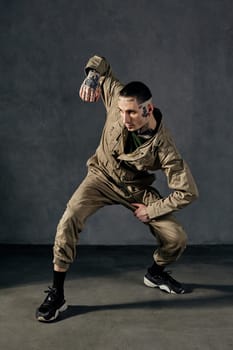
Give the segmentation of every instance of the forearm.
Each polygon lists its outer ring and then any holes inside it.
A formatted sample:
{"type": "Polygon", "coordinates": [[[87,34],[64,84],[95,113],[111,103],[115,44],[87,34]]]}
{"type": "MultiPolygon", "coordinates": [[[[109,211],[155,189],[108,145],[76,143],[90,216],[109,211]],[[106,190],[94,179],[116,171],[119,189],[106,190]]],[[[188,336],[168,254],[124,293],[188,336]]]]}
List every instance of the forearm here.
{"type": "Polygon", "coordinates": [[[197,188],[195,191],[189,192],[178,191],[178,190],[173,192],[168,196],[164,198],[160,199],[155,202],[151,203],[147,206],[147,210],[148,216],[151,219],[165,215],[181,209],[192,203],[197,197],[198,199],[198,193],[197,188]]]}

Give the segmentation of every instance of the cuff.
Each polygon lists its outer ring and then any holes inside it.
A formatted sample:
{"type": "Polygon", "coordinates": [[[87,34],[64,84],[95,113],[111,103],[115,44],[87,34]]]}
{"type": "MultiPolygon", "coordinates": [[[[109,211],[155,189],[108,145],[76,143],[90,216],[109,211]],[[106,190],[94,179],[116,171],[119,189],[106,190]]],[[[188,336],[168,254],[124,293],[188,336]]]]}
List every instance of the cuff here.
{"type": "Polygon", "coordinates": [[[93,69],[97,71],[100,75],[105,75],[109,68],[109,65],[104,57],[99,56],[95,55],[96,56],[91,57],[88,61],[85,67],[85,73],[88,74],[88,71],[91,69],[93,69]]]}
{"type": "Polygon", "coordinates": [[[154,207],[153,205],[148,205],[147,208],[147,212],[149,219],[154,219],[156,217],[154,207]]]}
{"type": "Polygon", "coordinates": [[[58,259],[59,258],[54,258],[53,260],[53,264],[55,264],[61,268],[68,270],[70,265],[70,264],[65,263],[65,262],[58,259]]]}

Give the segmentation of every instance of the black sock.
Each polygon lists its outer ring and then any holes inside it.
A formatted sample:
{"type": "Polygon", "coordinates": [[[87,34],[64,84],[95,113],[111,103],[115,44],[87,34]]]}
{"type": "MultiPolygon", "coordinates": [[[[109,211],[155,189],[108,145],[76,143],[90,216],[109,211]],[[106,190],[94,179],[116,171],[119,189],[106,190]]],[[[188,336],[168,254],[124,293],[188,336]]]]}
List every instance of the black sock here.
{"type": "Polygon", "coordinates": [[[66,275],[66,272],[63,272],[53,271],[53,288],[56,288],[59,294],[65,295],[64,294],[64,283],[66,275]]]}
{"type": "Polygon", "coordinates": [[[163,272],[163,271],[165,267],[165,266],[158,265],[155,261],[152,266],[149,269],[148,267],[148,272],[152,275],[158,275],[163,272]]]}

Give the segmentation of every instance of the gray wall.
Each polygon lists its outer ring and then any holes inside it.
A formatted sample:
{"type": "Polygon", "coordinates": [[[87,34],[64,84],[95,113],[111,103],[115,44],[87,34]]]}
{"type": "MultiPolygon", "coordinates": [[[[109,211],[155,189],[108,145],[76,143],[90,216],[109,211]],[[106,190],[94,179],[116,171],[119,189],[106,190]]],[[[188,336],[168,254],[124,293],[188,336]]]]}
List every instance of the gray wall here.
{"type": "MultiPolygon", "coordinates": [[[[1,140],[0,161],[1,166],[0,183],[0,201],[1,207],[0,230],[0,243],[24,243],[41,244],[52,243],[57,223],[69,198],[86,173],[85,161],[94,151],[100,137],[105,112],[102,104],[85,104],[78,98],[77,91],[84,77],[83,68],[88,57],[96,53],[108,58],[116,74],[122,81],[141,80],[149,85],[153,93],[154,101],[163,111],[165,121],[172,131],[178,147],[191,168],[200,190],[200,200],[177,214],[188,232],[190,244],[233,243],[232,226],[232,194],[233,184],[232,129],[233,107],[232,101],[233,83],[233,4],[231,0],[154,0],[142,1],[132,0],[118,1],[102,0],[98,1],[60,0],[0,0],[0,133],[1,140]]],[[[103,209],[90,218],[81,237],[81,244],[153,244],[154,240],[144,225],[137,221],[125,208],[114,206],[103,209]]],[[[167,194],[166,182],[162,174],[158,174],[157,185],[162,193],[167,194]]]]}

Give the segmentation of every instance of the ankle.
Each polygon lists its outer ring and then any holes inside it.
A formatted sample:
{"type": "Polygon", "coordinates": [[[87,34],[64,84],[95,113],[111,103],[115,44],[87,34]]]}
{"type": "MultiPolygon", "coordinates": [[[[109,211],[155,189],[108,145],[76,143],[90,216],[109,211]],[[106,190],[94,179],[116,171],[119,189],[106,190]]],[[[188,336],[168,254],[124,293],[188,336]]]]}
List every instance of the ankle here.
{"type": "Polygon", "coordinates": [[[56,289],[58,294],[64,296],[64,285],[66,274],[66,272],[63,272],[53,271],[53,288],[55,288],[56,289]]]}
{"type": "Polygon", "coordinates": [[[152,275],[158,275],[162,273],[165,267],[165,266],[158,265],[155,261],[152,266],[148,268],[148,272],[152,275]]]}

